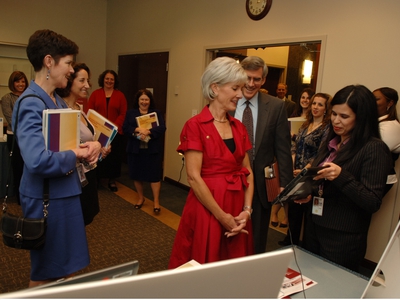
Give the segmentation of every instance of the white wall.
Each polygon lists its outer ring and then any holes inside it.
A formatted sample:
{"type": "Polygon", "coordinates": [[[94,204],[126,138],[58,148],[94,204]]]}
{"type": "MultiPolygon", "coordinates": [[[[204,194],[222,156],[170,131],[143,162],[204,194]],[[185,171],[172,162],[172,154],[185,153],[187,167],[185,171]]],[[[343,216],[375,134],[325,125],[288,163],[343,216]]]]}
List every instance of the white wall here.
{"type": "Polygon", "coordinates": [[[50,29],[74,41],[79,47],[78,61],[86,63],[91,68],[93,87],[97,89],[97,79],[100,73],[105,70],[106,58],[106,18],[107,0],[71,0],[67,1],[57,0],[42,0],[34,1],[24,0],[20,1],[8,0],[1,0],[0,5],[0,42],[23,44],[27,45],[29,37],[37,30],[42,29],[50,29]]]}
{"type": "MultiPolygon", "coordinates": [[[[270,13],[261,21],[252,21],[247,15],[245,9],[245,1],[210,0],[192,1],[170,0],[166,1],[150,0],[145,1],[129,0],[112,0],[108,2],[107,17],[107,67],[116,68],[119,54],[164,51],[170,51],[170,67],[168,88],[165,175],[178,181],[181,165],[181,159],[176,153],[180,132],[184,123],[191,115],[192,109],[201,109],[204,103],[200,92],[200,78],[205,66],[205,48],[263,43],[317,36],[327,36],[325,60],[321,62],[321,91],[333,94],[339,89],[349,84],[360,83],[372,89],[382,86],[390,86],[400,91],[398,76],[400,61],[397,57],[400,46],[400,17],[400,2],[391,0],[378,1],[368,0],[339,0],[332,2],[316,0],[296,0],[274,1],[270,13]],[[173,92],[178,85],[180,94],[176,96],[173,92]]],[[[183,173],[183,183],[187,179],[183,173]]]]}

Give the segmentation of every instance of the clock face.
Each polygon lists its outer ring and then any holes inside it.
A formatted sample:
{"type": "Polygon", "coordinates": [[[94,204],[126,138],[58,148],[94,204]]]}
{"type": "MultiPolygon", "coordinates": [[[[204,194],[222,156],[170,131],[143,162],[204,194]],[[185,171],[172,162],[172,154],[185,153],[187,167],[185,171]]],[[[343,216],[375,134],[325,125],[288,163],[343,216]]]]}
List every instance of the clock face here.
{"type": "Polygon", "coordinates": [[[265,17],[269,11],[271,7],[272,3],[272,0],[246,0],[246,10],[249,17],[254,20],[259,20],[265,17]]]}

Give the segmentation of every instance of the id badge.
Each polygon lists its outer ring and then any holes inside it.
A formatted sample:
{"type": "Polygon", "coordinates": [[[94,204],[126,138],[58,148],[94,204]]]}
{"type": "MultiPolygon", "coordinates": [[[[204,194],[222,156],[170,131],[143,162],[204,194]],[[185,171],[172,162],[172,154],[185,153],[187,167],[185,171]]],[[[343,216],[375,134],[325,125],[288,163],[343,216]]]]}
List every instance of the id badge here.
{"type": "Polygon", "coordinates": [[[314,195],[313,200],[312,212],[315,216],[316,215],[322,216],[323,210],[324,198],[315,196],[314,195]]]}
{"type": "Polygon", "coordinates": [[[88,183],[88,181],[85,175],[83,166],[80,162],[77,166],[77,170],[78,174],[81,184],[82,187],[85,187],[88,183]]]}

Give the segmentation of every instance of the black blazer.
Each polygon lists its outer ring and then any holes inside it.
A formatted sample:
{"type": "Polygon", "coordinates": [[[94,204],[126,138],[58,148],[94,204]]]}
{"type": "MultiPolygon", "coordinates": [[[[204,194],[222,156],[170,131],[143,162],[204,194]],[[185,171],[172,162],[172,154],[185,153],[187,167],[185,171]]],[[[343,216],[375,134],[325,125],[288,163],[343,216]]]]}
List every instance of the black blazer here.
{"type": "Polygon", "coordinates": [[[332,181],[323,181],[323,193],[322,198],[324,198],[323,216],[312,215],[313,221],[319,225],[328,228],[347,232],[360,233],[366,233],[369,227],[372,214],[380,208],[385,189],[387,177],[391,168],[392,161],[390,152],[386,144],[381,140],[376,138],[372,138],[366,145],[365,144],[355,156],[341,165],[342,170],[339,176],[332,181]]]}
{"type": "MultiPolygon", "coordinates": [[[[139,109],[133,109],[128,111],[127,111],[125,119],[123,126],[123,132],[128,138],[127,146],[126,149],[127,153],[132,153],[139,154],[140,141],[136,137],[132,135],[138,126],[135,118],[141,115],[139,109]]],[[[165,122],[162,115],[160,112],[161,111],[149,109],[148,113],[156,112],[159,122],[159,126],[155,127],[150,130],[151,134],[150,136],[151,138],[148,143],[148,149],[149,153],[158,153],[163,151],[163,137],[165,133],[166,129],[165,122]]]]}

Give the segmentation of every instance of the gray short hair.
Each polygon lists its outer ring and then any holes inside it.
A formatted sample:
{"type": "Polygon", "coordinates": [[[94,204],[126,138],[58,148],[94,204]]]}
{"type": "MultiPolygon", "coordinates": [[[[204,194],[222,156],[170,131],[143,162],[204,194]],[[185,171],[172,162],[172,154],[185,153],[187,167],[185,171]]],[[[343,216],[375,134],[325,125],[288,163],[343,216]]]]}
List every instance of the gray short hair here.
{"type": "Polygon", "coordinates": [[[262,68],[263,70],[262,75],[265,79],[268,73],[268,68],[263,59],[257,56],[247,56],[241,63],[241,64],[244,70],[250,70],[254,71],[260,69],[258,68],[262,68]]]}
{"type": "Polygon", "coordinates": [[[212,100],[216,97],[211,87],[212,83],[213,84],[223,85],[230,82],[240,84],[246,83],[247,79],[247,75],[246,73],[239,63],[237,63],[234,59],[227,57],[219,57],[212,61],[206,68],[201,78],[202,88],[202,92],[205,99],[212,100]]]}

